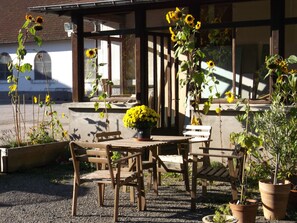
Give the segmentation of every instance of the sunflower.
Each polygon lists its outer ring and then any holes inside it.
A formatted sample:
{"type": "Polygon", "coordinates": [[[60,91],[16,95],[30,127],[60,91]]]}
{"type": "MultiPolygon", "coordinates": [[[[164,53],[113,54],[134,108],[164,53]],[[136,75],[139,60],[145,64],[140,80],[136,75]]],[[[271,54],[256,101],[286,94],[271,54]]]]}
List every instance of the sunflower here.
{"type": "Polygon", "coordinates": [[[44,28],[43,27],[40,23],[36,23],[38,24],[34,25],[34,30],[39,31],[40,31],[44,28]]]}
{"type": "Polygon", "coordinates": [[[210,60],[207,62],[208,68],[212,69],[210,68],[213,68],[215,66],[214,62],[211,60],[210,60]]]}
{"type": "Polygon", "coordinates": [[[174,13],[175,14],[175,18],[178,19],[182,18],[183,13],[181,11],[177,6],[176,9],[174,13]]]}
{"type": "Polygon", "coordinates": [[[35,20],[36,23],[42,24],[43,22],[43,17],[41,16],[37,16],[35,20]]]}
{"type": "Polygon", "coordinates": [[[199,21],[197,21],[195,28],[197,30],[199,30],[201,27],[201,22],[199,21]]]}
{"type": "Polygon", "coordinates": [[[222,111],[223,110],[219,107],[218,106],[215,110],[216,114],[220,115],[222,111]]]}
{"type": "Polygon", "coordinates": [[[49,103],[51,99],[49,94],[47,94],[45,100],[46,103],[49,103]]]}
{"type": "Polygon", "coordinates": [[[94,49],[90,49],[86,50],[86,56],[89,58],[95,58],[97,54],[97,50],[95,47],[94,49]]]}
{"type": "Polygon", "coordinates": [[[172,42],[176,42],[177,40],[176,35],[173,33],[171,36],[171,40],[172,42]]]}
{"type": "Polygon", "coordinates": [[[26,14],[25,19],[28,20],[32,20],[33,19],[32,15],[30,15],[26,14]]]}
{"type": "Polygon", "coordinates": [[[187,14],[189,15],[186,15],[185,20],[185,22],[189,25],[194,22],[194,18],[191,14],[187,14]]]}
{"type": "Polygon", "coordinates": [[[227,98],[228,103],[232,103],[234,100],[234,96],[232,92],[231,91],[227,91],[225,94],[227,98]]]}
{"type": "Polygon", "coordinates": [[[173,27],[169,27],[170,34],[173,34],[171,35],[175,34],[172,28],[173,27]]]}

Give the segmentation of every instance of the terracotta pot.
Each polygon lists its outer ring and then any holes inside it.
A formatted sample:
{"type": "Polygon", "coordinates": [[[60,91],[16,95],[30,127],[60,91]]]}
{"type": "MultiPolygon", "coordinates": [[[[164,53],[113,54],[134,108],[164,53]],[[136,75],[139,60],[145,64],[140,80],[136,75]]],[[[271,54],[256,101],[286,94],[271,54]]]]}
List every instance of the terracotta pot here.
{"type": "MultiPolygon", "coordinates": [[[[202,218],[202,222],[207,223],[214,223],[213,218],[215,215],[208,215],[202,218]]],[[[229,223],[235,223],[239,221],[235,218],[236,217],[230,215],[226,215],[226,219],[228,222],[229,223]]]]}
{"type": "Polygon", "coordinates": [[[288,204],[288,208],[292,210],[297,210],[297,190],[293,189],[291,190],[290,191],[288,204]]]}
{"type": "Polygon", "coordinates": [[[244,204],[236,204],[237,201],[233,201],[229,203],[231,211],[232,211],[232,215],[238,219],[238,223],[254,223],[256,218],[258,207],[258,202],[255,200],[251,199],[247,199],[247,204],[243,205],[244,204]]]}
{"type": "Polygon", "coordinates": [[[289,181],[285,181],[285,183],[281,184],[274,185],[269,181],[259,181],[259,188],[261,196],[262,203],[263,209],[264,217],[269,220],[280,220],[285,218],[288,201],[291,185],[289,181]]]}

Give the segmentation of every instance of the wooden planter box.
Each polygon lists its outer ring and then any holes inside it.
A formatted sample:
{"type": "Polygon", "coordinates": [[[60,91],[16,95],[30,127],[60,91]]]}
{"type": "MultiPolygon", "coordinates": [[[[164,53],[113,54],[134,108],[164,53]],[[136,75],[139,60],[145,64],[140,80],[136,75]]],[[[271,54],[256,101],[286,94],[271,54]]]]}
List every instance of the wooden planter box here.
{"type": "Polygon", "coordinates": [[[0,148],[0,172],[4,173],[8,173],[23,169],[27,169],[46,165],[56,160],[59,156],[67,154],[68,150],[68,146],[69,142],[67,140],[62,142],[57,142],[42,144],[25,146],[14,148],[0,148]]]}

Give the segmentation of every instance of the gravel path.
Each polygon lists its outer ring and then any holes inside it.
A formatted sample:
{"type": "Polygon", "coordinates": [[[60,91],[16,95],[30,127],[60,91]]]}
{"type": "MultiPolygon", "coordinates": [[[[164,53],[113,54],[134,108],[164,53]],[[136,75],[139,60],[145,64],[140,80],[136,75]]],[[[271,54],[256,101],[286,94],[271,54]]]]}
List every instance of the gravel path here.
{"type": "MultiPolygon", "coordinates": [[[[80,188],[78,200],[78,216],[74,217],[71,216],[72,176],[72,165],[68,164],[53,165],[23,172],[0,175],[0,222],[11,223],[60,223],[69,222],[73,223],[112,222],[113,216],[113,193],[111,188],[107,187],[104,207],[98,207],[96,200],[97,198],[95,187],[91,185],[85,186],[80,188]]],[[[121,193],[120,203],[119,218],[119,222],[161,222],[165,223],[170,222],[200,222],[203,216],[214,213],[215,206],[226,203],[231,199],[230,192],[230,187],[223,184],[218,184],[209,187],[209,192],[207,197],[199,197],[197,201],[197,210],[194,212],[190,211],[190,195],[184,189],[183,183],[173,178],[164,179],[163,185],[159,187],[159,195],[157,196],[151,191],[146,192],[147,206],[147,211],[138,212],[135,204],[130,205],[128,193],[121,193]]],[[[262,217],[257,217],[257,222],[265,222],[262,217]]]]}

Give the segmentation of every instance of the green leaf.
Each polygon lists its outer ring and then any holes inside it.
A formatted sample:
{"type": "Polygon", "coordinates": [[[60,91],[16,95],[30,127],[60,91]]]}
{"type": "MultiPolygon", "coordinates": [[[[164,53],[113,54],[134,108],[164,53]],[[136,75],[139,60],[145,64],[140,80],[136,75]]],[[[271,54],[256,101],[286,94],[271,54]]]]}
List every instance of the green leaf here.
{"type": "Polygon", "coordinates": [[[288,60],[287,58],[288,63],[292,64],[297,63],[297,56],[293,55],[292,55],[288,57],[288,60]]]}
{"type": "Polygon", "coordinates": [[[31,77],[29,76],[25,76],[26,81],[27,80],[31,80],[31,77]]]}
{"type": "Polygon", "coordinates": [[[28,72],[30,72],[32,69],[32,65],[28,63],[26,63],[24,64],[19,67],[19,71],[23,73],[28,72]]]}
{"type": "Polygon", "coordinates": [[[38,36],[34,36],[34,40],[40,48],[41,44],[42,46],[42,38],[38,36]]]}
{"type": "Polygon", "coordinates": [[[98,111],[99,109],[99,104],[100,103],[96,102],[95,101],[94,106],[95,111],[98,111]]]}

